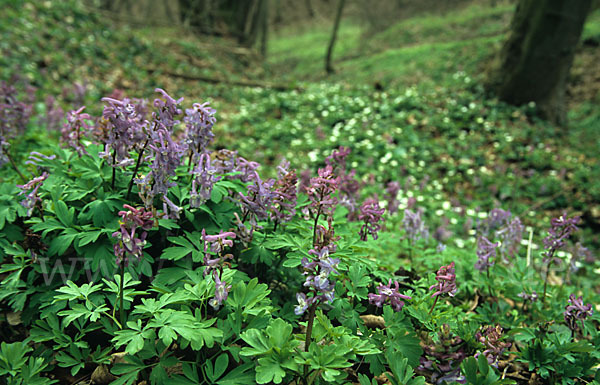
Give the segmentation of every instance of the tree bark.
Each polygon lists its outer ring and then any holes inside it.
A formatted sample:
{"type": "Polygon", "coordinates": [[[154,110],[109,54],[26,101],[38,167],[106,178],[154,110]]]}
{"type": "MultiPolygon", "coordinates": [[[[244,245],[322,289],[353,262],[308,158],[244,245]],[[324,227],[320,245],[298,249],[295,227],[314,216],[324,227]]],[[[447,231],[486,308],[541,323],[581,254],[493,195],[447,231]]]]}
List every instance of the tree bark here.
{"type": "Polygon", "coordinates": [[[331,62],[333,51],[334,46],[337,38],[337,34],[345,2],[345,0],[339,0],[331,38],[329,44],[327,51],[325,63],[325,69],[328,74],[334,73],[334,69],[332,66],[331,62]]]}
{"type": "Polygon", "coordinates": [[[497,91],[500,99],[515,105],[521,105],[532,101],[536,103],[541,117],[562,126],[566,125],[566,105],[565,100],[566,84],[576,48],[582,32],[585,19],[590,8],[591,0],[520,0],[514,15],[511,27],[511,33],[501,53],[501,62],[497,77],[497,91]]]}

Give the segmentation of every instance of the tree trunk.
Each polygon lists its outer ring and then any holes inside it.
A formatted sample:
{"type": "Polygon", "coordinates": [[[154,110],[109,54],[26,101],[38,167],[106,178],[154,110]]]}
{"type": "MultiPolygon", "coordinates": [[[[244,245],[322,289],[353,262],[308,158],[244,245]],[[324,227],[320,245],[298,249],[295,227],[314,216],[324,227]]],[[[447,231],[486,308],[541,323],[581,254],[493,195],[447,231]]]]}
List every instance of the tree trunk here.
{"type": "Polygon", "coordinates": [[[325,69],[328,74],[330,74],[334,72],[331,62],[333,51],[334,46],[337,38],[337,34],[345,2],[345,0],[339,0],[331,38],[329,44],[327,51],[325,65],[325,69]]]}
{"type": "Polygon", "coordinates": [[[265,59],[267,54],[268,42],[269,17],[269,9],[270,5],[268,0],[263,0],[261,12],[261,37],[260,52],[263,59],[265,59]]]}
{"type": "Polygon", "coordinates": [[[566,84],[576,47],[581,35],[585,19],[590,7],[591,0],[520,0],[514,15],[511,28],[511,34],[501,53],[501,62],[498,74],[498,94],[501,99],[512,104],[519,105],[533,101],[537,105],[540,116],[559,125],[566,125],[566,107],[565,100],[566,84]]]}

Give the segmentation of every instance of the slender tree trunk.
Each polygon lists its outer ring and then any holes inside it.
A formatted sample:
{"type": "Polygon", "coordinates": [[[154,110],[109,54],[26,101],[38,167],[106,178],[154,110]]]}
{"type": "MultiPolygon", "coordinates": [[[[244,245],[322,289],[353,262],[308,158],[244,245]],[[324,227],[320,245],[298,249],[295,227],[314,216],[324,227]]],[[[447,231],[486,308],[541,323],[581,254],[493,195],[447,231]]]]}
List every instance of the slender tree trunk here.
{"type": "Polygon", "coordinates": [[[327,51],[325,63],[325,69],[328,74],[334,73],[334,69],[332,66],[331,62],[334,46],[337,38],[337,34],[343,10],[345,4],[345,0],[339,0],[331,38],[329,44],[327,51]]]}
{"type": "Polygon", "coordinates": [[[580,38],[586,16],[590,8],[591,0],[520,0],[513,18],[510,36],[501,53],[501,62],[497,80],[497,89],[500,99],[518,105],[534,101],[542,117],[559,125],[566,125],[566,105],[565,101],[566,85],[577,44],[580,38]]]}
{"type": "Polygon", "coordinates": [[[260,24],[261,22],[261,37],[260,52],[263,59],[265,59],[267,54],[268,44],[269,17],[269,6],[270,8],[269,0],[262,0],[261,19],[260,24]]]}

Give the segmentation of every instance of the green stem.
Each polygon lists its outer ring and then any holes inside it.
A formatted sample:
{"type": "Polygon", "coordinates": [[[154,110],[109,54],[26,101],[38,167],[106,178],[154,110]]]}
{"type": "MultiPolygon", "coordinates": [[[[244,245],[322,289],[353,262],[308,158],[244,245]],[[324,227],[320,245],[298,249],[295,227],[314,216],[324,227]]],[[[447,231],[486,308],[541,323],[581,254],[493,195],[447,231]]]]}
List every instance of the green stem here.
{"type": "Polygon", "coordinates": [[[121,278],[119,287],[120,313],[120,319],[121,325],[124,325],[125,323],[124,295],[124,283],[125,261],[125,257],[124,255],[121,259],[120,268],[120,272],[121,278]]]}
{"type": "Polygon", "coordinates": [[[115,164],[116,160],[116,149],[113,153],[112,162],[112,177],[111,186],[113,192],[115,188],[116,170],[115,164]]]}
{"type": "MultiPolygon", "coordinates": [[[[316,308],[317,304],[316,302],[311,305],[309,309],[309,313],[307,323],[306,335],[305,340],[305,352],[308,352],[312,337],[312,332],[316,308]]],[[[304,364],[304,383],[307,384],[308,372],[308,365],[304,364]]]]}
{"type": "Polygon", "coordinates": [[[8,151],[5,152],[7,158],[8,158],[13,168],[17,173],[23,182],[25,185],[28,181],[18,168],[16,164],[10,155],[8,151]]]}
{"type": "Polygon", "coordinates": [[[546,271],[546,273],[544,283],[544,288],[542,298],[542,304],[544,304],[545,303],[547,288],[548,279],[550,270],[550,268],[554,260],[553,254],[552,256],[551,254],[550,258],[546,271]]]}
{"type": "Polygon", "coordinates": [[[143,147],[139,153],[135,168],[133,174],[129,183],[126,199],[129,200],[130,194],[133,186],[134,180],[140,165],[142,157],[143,154],[149,141],[147,138],[146,140],[143,147]]]}

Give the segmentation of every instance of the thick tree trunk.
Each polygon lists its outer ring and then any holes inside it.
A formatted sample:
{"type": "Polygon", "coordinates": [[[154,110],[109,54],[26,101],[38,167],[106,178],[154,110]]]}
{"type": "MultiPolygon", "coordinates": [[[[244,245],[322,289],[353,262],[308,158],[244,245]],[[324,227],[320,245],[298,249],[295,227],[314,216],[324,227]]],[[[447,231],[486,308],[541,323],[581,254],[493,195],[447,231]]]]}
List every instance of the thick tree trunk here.
{"type": "Polygon", "coordinates": [[[334,73],[334,69],[331,63],[333,51],[334,46],[337,38],[337,34],[345,2],[345,0],[339,0],[331,38],[327,51],[325,63],[325,69],[328,74],[334,73]]]}
{"type": "Polygon", "coordinates": [[[498,75],[498,96],[504,101],[518,105],[534,101],[542,117],[560,125],[566,125],[566,114],[565,93],[567,80],[577,44],[580,38],[586,16],[590,8],[591,0],[520,0],[512,22],[511,34],[501,53],[501,65],[498,75]]]}

